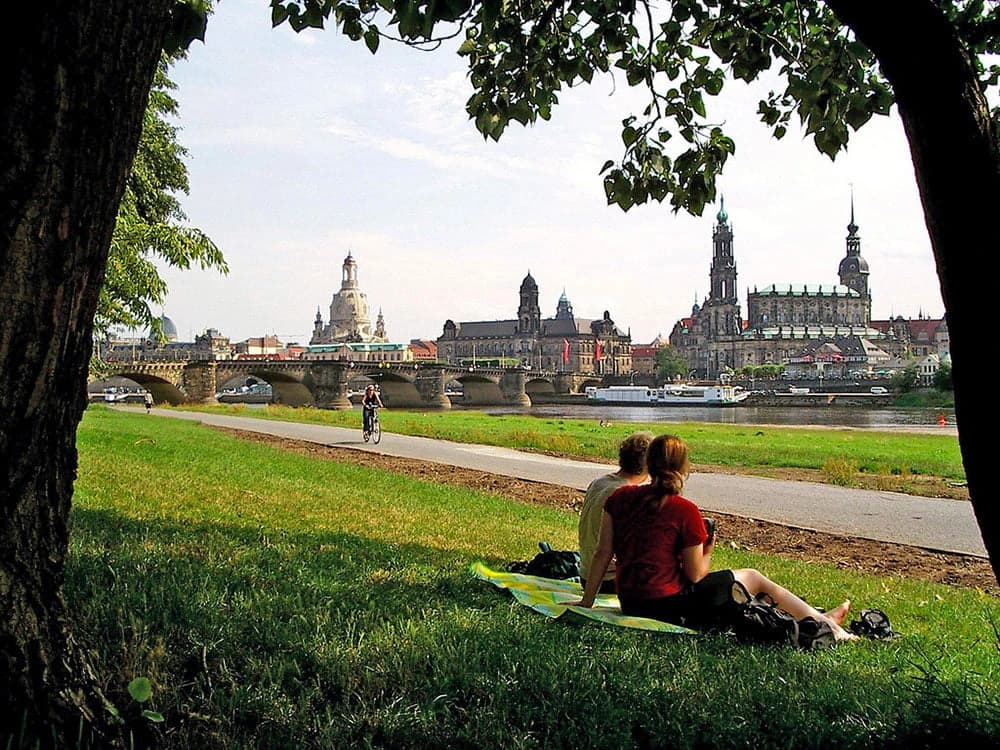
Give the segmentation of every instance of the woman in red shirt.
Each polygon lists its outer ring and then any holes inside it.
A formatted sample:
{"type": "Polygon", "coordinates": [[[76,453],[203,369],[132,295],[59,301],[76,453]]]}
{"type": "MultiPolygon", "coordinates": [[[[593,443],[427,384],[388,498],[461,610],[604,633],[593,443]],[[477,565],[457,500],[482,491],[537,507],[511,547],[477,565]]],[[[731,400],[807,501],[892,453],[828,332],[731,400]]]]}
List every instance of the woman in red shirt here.
{"type": "Polygon", "coordinates": [[[829,622],[837,640],[851,640],[857,637],[841,627],[850,605],[849,599],[833,610],[823,613],[753,569],[709,571],[715,542],[698,507],[680,494],[690,470],[687,445],[677,436],[660,435],[651,442],[647,455],[647,468],[652,481],[649,485],[622,487],[606,500],[598,546],[591,564],[587,588],[578,606],[592,607],[597,594],[597,588],[613,555],[616,561],[616,585],[623,614],[652,618],[696,627],[714,624],[724,604],[732,600],[732,583],[739,580],[751,595],[765,593],[781,608],[797,619],[809,617],[829,622]]]}

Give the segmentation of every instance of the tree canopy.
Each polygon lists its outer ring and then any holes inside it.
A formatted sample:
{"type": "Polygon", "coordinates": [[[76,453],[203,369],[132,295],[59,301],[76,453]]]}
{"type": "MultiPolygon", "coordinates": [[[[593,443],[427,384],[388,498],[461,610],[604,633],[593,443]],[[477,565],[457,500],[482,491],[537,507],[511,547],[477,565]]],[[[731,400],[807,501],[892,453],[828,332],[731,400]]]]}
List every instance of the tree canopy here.
{"type": "Polygon", "coordinates": [[[168,60],[165,55],[158,68],[145,113],[139,146],[119,209],[109,253],[107,269],[95,319],[95,333],[102,334],[114,327],[131,328],[149,328],[159,322],[152,306],[164,303],[167,287],[157,268],[156,259],[178,268],[215,268],[226,274],[228,269],[220,249],[199,229],[188,226],[177,196],[187,194],[189,188],[187,168],[184,161],[187,151],[177,142],[177,129],[168,119],[177,115],[177,102],[170,93],[175,87],[168,75],[168,60]]]}
{"type": "MultiPolygon", "coordinates": [[[[648,92],[648,105],[622,119],[623,154],[616,160],[608,160],[601,170],[608,202],[625,209],[652,200],[668,200],[672,208],[698,214],[716,198],[716,178],[737,146],[711,116],[710,102],[732,78],[750,83],[769,71],[778,73],[785,86],[759,102],[757,114],[779,140],[787,133],[790,121],[796,116],[819,151],[833,158],[848,145],[850,135],[876,115],[887,115],[896,98],[873,53],[838,15],[835,8],[858,3],[761,0],[678,0],[657,5],[644,0],[523,0],[517,3],[419,0],[271,0],[272,22],[298,30],[335,24],[350,39],[363,40],[374,54],[381,38],[395,38],[426,48],[452,36],[463,39],[457,51],[468,58],[469,76],[475,91],[465,106],[482,136],[498,140],[512,121],[524,125],[549,118],[563,88],[588,83],[603,73],[648,92]]],[[[995,2],[942,0],[936,4],[967,45],[983,88],[997,85],[998,69],[987,57],[997,51],[1000,16],[995,2]]]]}
{"type": "Polygon", "coordinates": [[[677,376],[686,377],[690,370],[690,366],[686,359],[682,356],[672,347],[661,347],[656,351],[655,359],[658,377],[666,381],[673,381],[677,376]]]}

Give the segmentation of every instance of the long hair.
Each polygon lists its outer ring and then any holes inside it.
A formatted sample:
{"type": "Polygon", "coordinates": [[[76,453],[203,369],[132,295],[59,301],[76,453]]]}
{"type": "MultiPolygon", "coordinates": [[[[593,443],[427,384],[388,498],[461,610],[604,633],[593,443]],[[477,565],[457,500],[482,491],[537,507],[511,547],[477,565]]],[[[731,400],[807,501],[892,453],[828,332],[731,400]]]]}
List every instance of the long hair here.
{"type": "Polygon", "coordinates": [[[685,480],[690,473],[690,465],[687,444],[680,438],[673,435],[661,435],[656,437],[651,441],[647,454],[647,470],[655,485],[663,489],[666,494],[675,495],[681,493],[685,480]]]}

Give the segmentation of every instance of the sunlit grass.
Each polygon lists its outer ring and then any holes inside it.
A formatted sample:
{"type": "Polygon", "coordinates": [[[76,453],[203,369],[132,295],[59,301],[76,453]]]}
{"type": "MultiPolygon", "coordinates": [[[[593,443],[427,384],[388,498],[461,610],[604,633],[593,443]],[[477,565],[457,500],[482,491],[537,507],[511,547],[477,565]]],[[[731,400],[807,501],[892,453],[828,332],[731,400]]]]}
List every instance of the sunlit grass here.
{"type": "Polygon", "coordinates": [[[884,608],[904,637],[890,643],[863,642],[816,654],[737,645],[726,637],[677,637],[552,621],[512,603],[510,596],[470,577],[466,566],[478,557],[495,566],[532,556],[540,539],[565,549],[574,545],[577,518],[570,512],[535,507],[494,496],[278,450],[265,444],[241,442],[189,422],[102,410],[89,410],[79,431],[80,466],[66,594],[83,643],[94,650],[112,696],[121,703],[128,680],[145,674],[154,682],[153,708],[166,716],[163,739],[168,747],[635,748],[646,735],[653,748],[931,747],[957,739],[970,748],[997,736],[996,686],[1000,670],[994,626],[1000,621],[1000,602],[981,592],[900,579],[857,575],[837,567],[769,557],[719,546],[716,566],[756,566],[819,605],[831,607],[849,595],[857,607],[884,608]]]}
{"type": "MultiPolygon", "coordinates": [[[[615,461],[620,440],[634,430],[645,430],[657,433],[668,430],[688,441],[696,471],[699,464],[748,469],[776,468],[825,470],[830,459],[855,467],[855,474],[935,477],[951,481],[964,481],[965,476],[957,436],[830,428],[820,430],[790,427],[712,424],[691,422],[671,423],[631,423],[602,427],[597,420],[486,414],[472,411],[421,412],[387,409],[380,414],[384,431],[466,442],[470,442],[615,461]]],[[[360,419],[358,412],[272,406],[245,411],[233,406],[184,406],[183,409],[356,428],[360,419]]]]}

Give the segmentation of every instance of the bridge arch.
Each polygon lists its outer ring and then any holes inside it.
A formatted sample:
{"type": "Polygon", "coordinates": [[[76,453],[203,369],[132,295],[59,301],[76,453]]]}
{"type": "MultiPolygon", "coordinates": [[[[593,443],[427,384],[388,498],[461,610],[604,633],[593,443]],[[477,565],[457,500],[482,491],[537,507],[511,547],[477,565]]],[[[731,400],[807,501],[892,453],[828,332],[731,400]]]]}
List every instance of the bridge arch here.
{"type": "MultiPolygon", "coordinates": [[[[175,404],[189,402],[215,402],[222,385],[251,378],[269,383],[276,402],[294,406],[314,405],[320,408],[350,409],[349,384],[351,380],[366,379],[379,384],[388,406],[424,408],[451,408],[451,402],[445,394],[446,383],[457,379],[462,385],[466,403],[474,405],[531,405],[525,390],[526,372],[520,368],[459,368],[447,365],[418,363],[377,363],[365,364],[323,360],[208,360],[180,362],[141,361],[112,365],[112,373],[131,379],[150,390],[157,401],[175,404]]],[[[550,383],[533,386],[550,389],[554,386],[550,383]]]]}
{"type": "Polygon", "coordinates": [[[126,379],[133,381],[151,393],[154,403],[167,403],[171,405],[178,405],[190,400],[180,387],[176,379],[164,373],[153,373],[120,369],[115,374],[126,379]]]}
{"type": "Polygon", "coordinates": [[[267,362],[259,362],[236,368],[220,365],[217,370],[216,379],[220,392],[226,384],[241,380],[245,381],[251,378],[268,383],[272,389],[272,402],[292,406],[314,405],[315,401],[310,374],[307,368],[287,370],[269,366],[267,362]]]}

